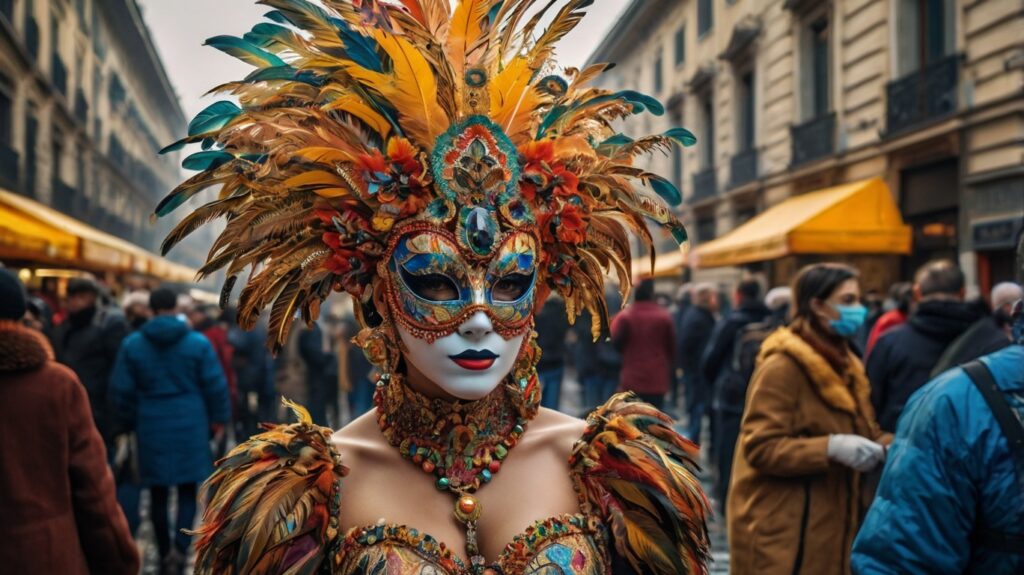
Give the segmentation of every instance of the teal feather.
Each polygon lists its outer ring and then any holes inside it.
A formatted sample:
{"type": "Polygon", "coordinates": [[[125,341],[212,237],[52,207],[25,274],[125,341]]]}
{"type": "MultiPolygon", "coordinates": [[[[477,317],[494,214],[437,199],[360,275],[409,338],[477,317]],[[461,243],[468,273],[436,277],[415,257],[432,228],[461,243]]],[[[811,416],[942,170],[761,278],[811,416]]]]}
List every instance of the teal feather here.
{"type": "Polygon", "coordinates": [[[668,180],[653,174],[648,174],[646,178],[652,189],[670,205],[675,206],[679,205],[682,201],[682,197],[677,187],[668,180]]]}
{"type": "Polygon", "coordinates": [[[616,147],[632,143],[636,140],[622,133],[618,133],[600,142],[599,147],[610,146],[614,146],[616,147]]]}
{"type": "Polygon", "coordinates": [[[684,128],[679,127],[668,130],[662,134],[662,135],[671,139],[685,147],[693,146],[697,143],[697,139],[694,134],[684,128]]]}
{"type": "Polygon", "coordinates": [[[210,151],[203,151],[195,153],[187,157],[183,160],[182,167],[186,169],[198,171],[204,171],[216,168],[234,159],[233,154],[219,150],[212,150],[210,151]]]}
{"type": "Polygon", "coordinates": [[[242,110],[235,103],[228,101],[218,101],[207,107],[195,116],[188,126],[188,136],[194,136],[221,129],[239,114],[242,110]]]}
{"type": "Polygon", "coordinates": [[[204,44],[215,48],[253,66],[262,68],[278,66],[282,66],[286,64],[282,59],[275,55],[246,40],[236,37],[223,35],[213,37],[207,40],[204,44]]]}
{"type": "Polygon", "coordinates": [[[262,22],[254,26],[251,31],[243,35],[243,39],[263,48],[269,48],[276,44],[281,44],[285,46],[291,45],[295,40],[295,32],[287,27],[272,23],[262,22]]]}
{"type": "Polygon", "coordinates": [[[162,155],[168,153],[182,150],[189,143],[189,138],[184,138],[173,143],[161,149],[158,154],[162,155]]]}
{"type": "Polygon", "coordinates": [[[570,106],[559,105],[552,107],[539,126],[537,139],[542,138],[551,126],[564,116],[568,114],[573,114],[591,107],[615,101],[620,101],[630,104],[633,108],[633,113],[637,114],[647,111],[656,116],[662,116],[665,111],[663,106],[656,98],[631,90],[625,90],[617,92],[598,96],[570,106]]]}
{"type": "Polygon", "coordinates": [[[345,46],[346,55],[353,61],[365,69],[383,73],[383,65],[377,51],[377,42],[363,35],[351,27],[346,21],[334,19],[338,34],[345,46]]]}

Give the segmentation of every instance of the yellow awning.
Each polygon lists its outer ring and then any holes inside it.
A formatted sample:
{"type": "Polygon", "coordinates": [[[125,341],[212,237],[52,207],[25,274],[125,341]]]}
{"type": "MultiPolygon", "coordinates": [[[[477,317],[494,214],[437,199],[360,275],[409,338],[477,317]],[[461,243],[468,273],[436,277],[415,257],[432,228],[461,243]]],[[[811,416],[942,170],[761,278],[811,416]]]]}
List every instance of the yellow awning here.
{"type": "Polygon", "coordinates": [[[680,276],[687,263],[686,247],[680,247],[680,249],[656,254],[653,273],[652,275],[650,256],[644,256],[634,259],[632,265],[633,278],[659,278],[680,276]]]}
{"type": "Polygon", "coordinates": [[[108,271],[136,272],[174,281],[191,281],[195,271],[167,260],[136,245],[90,226],[34,200],[0,189],[0,248],[5,248],[11,257],[30,259],[35,256],[46,261],[108,271]],[[156,267],[154,261],[160,262],[156,267]]]}
{"type": "Polygon", "coordinates": [[[885,182],[879,178],[872,178],[790,198],[774,206],[722,237],[700,246],[694,251],[693,263],[700,268],[721,267],[775,259],[793,254],[909,254],[911,247],[911,228],[904,223],[885,182]]]}

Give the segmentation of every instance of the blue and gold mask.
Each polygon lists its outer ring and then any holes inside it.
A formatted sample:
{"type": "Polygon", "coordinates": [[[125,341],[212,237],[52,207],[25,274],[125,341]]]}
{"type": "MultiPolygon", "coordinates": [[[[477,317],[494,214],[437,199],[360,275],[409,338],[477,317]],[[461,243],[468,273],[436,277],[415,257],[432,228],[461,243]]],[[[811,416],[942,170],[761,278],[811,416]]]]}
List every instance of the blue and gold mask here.
{"type": "Polygon", "coordinates": [[[523,333],[528,329],[532,314],[537,273],[538,242],[528,231],[513,231],[499,238],[479,235],[475,244],[441,229],[413,226],[399,236],[387,258],[387,296],[396,320],[417,337],[431,341],[454,333],[465,320],[478,311],[483,311],[490,317],[497,332],[506,339],[523,333]],[[490,248],[481,254],[483,244],[490,248]]]}

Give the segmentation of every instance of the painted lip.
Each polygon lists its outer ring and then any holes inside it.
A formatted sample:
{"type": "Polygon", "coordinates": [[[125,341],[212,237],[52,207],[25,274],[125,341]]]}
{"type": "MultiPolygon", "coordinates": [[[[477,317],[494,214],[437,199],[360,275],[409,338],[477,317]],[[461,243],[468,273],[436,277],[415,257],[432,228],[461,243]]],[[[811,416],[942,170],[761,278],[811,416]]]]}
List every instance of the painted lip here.
{"type": "Polygon", "coordinates": [[[488,350],[466,350],[457,355],[449,356],[456,364],[465,369],[472,371],[482,371],[490,368],[499,356],[488,350]]]}

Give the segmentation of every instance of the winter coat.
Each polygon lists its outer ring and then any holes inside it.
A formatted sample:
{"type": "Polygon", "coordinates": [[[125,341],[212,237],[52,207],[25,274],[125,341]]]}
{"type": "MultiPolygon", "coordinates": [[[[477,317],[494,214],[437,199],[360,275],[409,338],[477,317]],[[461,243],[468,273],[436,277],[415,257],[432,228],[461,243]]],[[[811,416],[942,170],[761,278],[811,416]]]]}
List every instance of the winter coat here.
{"type": "Polygon", "coordinates": [[[133,427],[137,434],[139,449],[139,471],[142,484],[168,486],[202,481],[212,472],[212,461],[209,443],[211,423],[227,423],[230,412],[228,392],[223,371],[212,346],[202,334],[193,331],[183,322],[172,316],[158,316],[148,322],[137,332],[127,338],[118,356],[112,381],[115,400],[126,424],[133,427]]]}
{"type": "Polygon", "coordinates": [[[211,319],[195,328],[207,338],[213,347],[225,376],[232,404],[235,405],[238,395],[238,388],[236,375],[233,364],[233,358],[234,350],[228,338],[228,331],[211,319]]]}
{"type": "Polygon", "coordinates": [[[770,316],[771,312],[765,305],[758,301],[743,301],[738,308],[720,320],[711,334],[701,360],[701,370],[705,384],[713,386],[730,366],[737,334],[749,324],[761,322],[770,316]]]}
{"type": "Polygon", "coordinates": [[[695,399],[701,397],[707,385],[702,377],[701,360],[715,326],[715,319],[713,313],[708,309],[694,305],[690,305],[683,315],[678,336],[678,352],[679,364],[683,371],[684,380],[687,386],[692,386],[695,399]]]}
{"type": "Polygon", "coordinates": [[[240,394],[246,394],[252,392],[258,393],[260,396],[273,395],[272,359],[266,347],[267,330],[262,321],[252,330],[243,330],[235,325],[228,332],[228,339],[233,349],[232,360],[232,366],[235,372],[240,394]]]}
{"type": "Polygon", "coordinates": [[[537,371],[545,371],[565,367],[566,338],[569,328],[564,301],[550,297],[544,304],[539,314],[536,315],[536,320],[535,330],[538,334],[537,343],[541,350],[541,356],[537,366],[537,371]]]}
{"type": "MultiPolygon", "coordinates": [[[[1024,535],[1024,497],[1006,439],[981,393],[961,368],[945,372],[912,395],[901,418],[876,497],[853,549],[853,569],[858,575],[915,573],[944,574],[975,573],[998,575],[1024,574],[1024,556],[998,552],[972,542],[972,532],[979,527],[1024,535]]],[[[1014,345],[983,358],[998,386],[1020,418],[1024,418],[1024,346],[1014,345]]]]}
{"type": "Polygon", "coordinates": [[[736,575],[773,575],[777,574],[842,575],[850,574],[849,555],[861,513],[859,472],[829,460],[827,452],[830,434],[857,434],[886,444],[887,440],[876,423],[869,395],[869,385],[860,362],[852,352],[820,339],[812,346],[810,331],[798,321],[791,327],[778,329],[764,341],[748,394],[733,466],[728,505],[728,520],[731,572],[736,575]],[[817,348],[831,345],[836,357],[844,359],[846,369],[840,374],[817,348]]]}
{"type": "Polygon", "coordinates": [[[893,309],[881,315],[871,328],[865,347],[865,357],[869,356],[880,337],[894,328],[906,323],[907,315],[899,309],[893,309]]]}
{"type": "Polygon", "coordinates": [[[117,502],[114,483],[103,442],[93,422],[85,389],[71,370],[53,361],[52,350],[43,336],[15,322],[4,321],[0,323],[0,470],[0,509],[4,510],[0,526],[0,570],[6,573],[81,575],[94,574],[136,575],[141,563],[125,517],[117,502]]]}
{"type": "Polygon", "coordinates": [[[669,312],[656,303],[647,301],[639,301],[626,308],[615,317],[612,323],[611,332],[612,339],[622,355],[622,367],[620,375],[620,390],[653,395],[668,393],[674,368],[674,328],[672,318],[669,312]]]}
{"type": "Polygon", "coordinates": [[[906,402],[913,393],[931,379],[931,371],[949,345],[979,319],[978,310],[960,301],[926,301],[921,303],[906,323],[891,330],[880,338],[867,360],[866,370],[872,387],[871,398],[882,429],[890,432],[895,430],[897,420],[906,402]]]}
{"type": "Polygon", "coordinates": [[[54,330],[52,342],[56,360],[72,369],[85,387],[88,394],[93,417],[100,432],[109,445],[121,430],[117,428],[113,405],[109,392],[110,377],[119,348],[129,331],[129,327],[121,311],[115,308],[93,308],[68,317],[54,330]]]}
{"type": "Polygon", "coordinates": [[[930,373],[930,378],[935,378],[943,372],[956,367],[962,364],[996,352],[1011,345],[1010,337],[999,324],[995,318],[986,314],[949,345],[930,373]]]}

